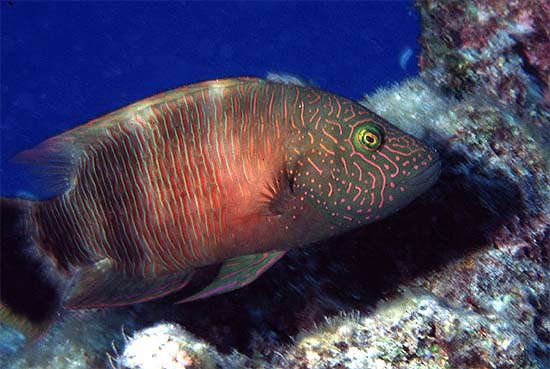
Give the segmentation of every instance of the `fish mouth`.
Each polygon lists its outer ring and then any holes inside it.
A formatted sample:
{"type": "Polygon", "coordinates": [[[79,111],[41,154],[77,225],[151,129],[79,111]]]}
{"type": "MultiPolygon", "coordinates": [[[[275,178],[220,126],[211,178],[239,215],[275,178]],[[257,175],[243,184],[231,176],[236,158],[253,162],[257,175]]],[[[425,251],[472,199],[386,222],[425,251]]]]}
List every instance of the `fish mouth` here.
{"type": "Polygon", "coordinates": [[[413,177],[405,179],[403,182],[404,185],[414,188],[427,188],[434,184],[437,180],[441,171],[442,164],[440,160],[438,160],[423,171],[413,177]]]}

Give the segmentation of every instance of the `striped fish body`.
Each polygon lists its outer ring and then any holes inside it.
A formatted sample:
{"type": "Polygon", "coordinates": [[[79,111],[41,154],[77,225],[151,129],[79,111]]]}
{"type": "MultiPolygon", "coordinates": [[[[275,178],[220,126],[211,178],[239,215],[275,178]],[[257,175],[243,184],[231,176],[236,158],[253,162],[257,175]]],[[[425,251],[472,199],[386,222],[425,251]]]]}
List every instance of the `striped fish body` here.
{"type": "Polygon", "coordinates": [[[297,112],[307,94],[301,87],[269,83],[253,79],[241,79],[212,82],[190,86],[145,100],[53,138],[36,149],[23,153],[20,157],[36,157],[46,152],[51,156],[52,151],[64,156],[58,162],[72,161],[58,170],[68,184],[68,191],[50,201],[42,203],[36,208],[36,222],[41,225],[39,237],[50,255],[61,265],[68,268],[108,258],[118,266],[134,273],[147,273],[150,268],[154,271],[179,270],[215,263],[235,256],[298,246],[326,236],[325,227],[329,223],[318,215],[318,211],[291,194],[290,171],[297,165],[286,151],[303,138],[297,136],[306,123],[297,112]]]}
{"type": "MultiPolygon", "coordinates": [[[[218,277],[201,291],[183,300],[188,301],[230,291],[250,283],[291,248],[302,246],[385,217],[408,203],[431,186],[437,178],[440,166],[437,153],[415,138],[401,131],[367,109],[347,99],[313,88],[252,78],[240,78],[205,82],[170,91],[138,102],[47,140],[36,148],[19,154],[17,159],[38,165],[59,194],[47,201],[33,202],[17,199],[2,199],[2,211],[11,214],[12,221],[2,223],[2,258],[19,267],[8,268],[26,280],[32,269],[18,255],[34,255],[33,264],[57,272],[47,280],[45,291],[53,291],[49,297],[26,296],[37,306],[44,301],[58,301],[71,308],[122,305],[153,299],[178,290],[185,285],[196,268],[222,262],[218,277]],[[27,250],[23,253],[7,253],[18,248],[27,250]]],[[[0,318],[17,322],[32,320],[23,330],[32,333],[37,325],[49,321],[56,306],[37,318],[19,302],[15,293],[6,292],[1,299],[0,318]]],[[[11,291],[10,286],[2,285],[0,290],[11,291]]]]}

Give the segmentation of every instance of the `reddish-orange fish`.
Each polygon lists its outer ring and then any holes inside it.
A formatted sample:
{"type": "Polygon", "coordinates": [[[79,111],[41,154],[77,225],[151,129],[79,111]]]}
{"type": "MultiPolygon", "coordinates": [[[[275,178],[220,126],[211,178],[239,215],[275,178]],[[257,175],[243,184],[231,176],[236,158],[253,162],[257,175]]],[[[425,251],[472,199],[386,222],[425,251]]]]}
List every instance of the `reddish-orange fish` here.
{"type": "Polygon", "coordinates": [[[398,129],[366,108],[345,98],[313,88],[252,78],[238,78],[205,82],[180,88],[143,100],[47,140],[36,148],[19,154],[16,159],[38,165],[48,184],[58,188],[58,196],[42,201],[1,198],[1,295],[0,318],[31,334],[44,330],[59,307],[82,308],[132,304],[161,297],[185,287],[196,268],[222,262],[218,277],[201,291],[183,300],[189,301],[233,290],[252,282],[290,249],[300,247],[383,218],[410,202],[437,181],[440,165],[438,154],[420,141],[398,129]]]}

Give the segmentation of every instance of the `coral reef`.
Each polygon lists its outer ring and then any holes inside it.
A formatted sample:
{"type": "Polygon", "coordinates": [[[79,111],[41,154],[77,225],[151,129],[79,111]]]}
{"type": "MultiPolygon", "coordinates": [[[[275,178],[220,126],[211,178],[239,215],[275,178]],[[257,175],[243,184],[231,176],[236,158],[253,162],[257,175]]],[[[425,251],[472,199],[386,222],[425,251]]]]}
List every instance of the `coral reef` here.
{"type": "Polygon", "coordinates": [[[462,1],[454,0],[417,0],[416,4],[422,19],[422,24],[420,65],[423,71],[423,77],[432,79],[440,86],[453,95],[461,97],[471,93],[485,93],[501,102],[503,105],[512,106],[515,113],[521,114],[532,123],[548,129],[550,118],[550,46],[550,4],[544,0],[532,0],[518,1],[496,0],[485,1],[473,0],[462,1]]]}
{"type": "Polygon", "coordinates": [[[109,368],[107,358],[112,345],[121,346],[124,342],[121,330],[127,329],[132,331],[140,327],[134,323],[132,316],[119,311],[111,311],[105,314],[99,311],[92,310],[88,311],[71,312],[65,311],[53,325],[52,330],[35,344],[23,346],[23,337],[19,335],[14,335],[9,328],[0,327],[0,339],[2,350],[0,354],[0,366],[4,369],[90,369],[109,368]]]}
{"type": "Polygon", "coordinates": [[[162,323],[138,332],[128,340],[121,355],[110,363],[118,369],[145,369],[152,368],[175,369],[201,369],[230,368],[243,368],[246,358],[238,353],[228,356],[222,356],[212,347],[206,343],[197,339],[175,324],[162,323]]]}
{"type": "Polygon", "coordinates": [[[430,296],[406,295],[380,308],[370,317],[354,315],[330,319],[320,328],[308,333],[300,335],[280,363],[280,368],[344,368],[355,369],[372,367],[377,368],[491,368],[535,368],[530,360],[520,339],[506,322],[487,318],[475,313],[446,307],[430,296]]]}
{"type": "Polygon", "coordinates": [[[113,361],[116,369],[175,368],[271,368],[276,369],[309,368],[313,369],[330,368],[344,368],[355,369],[372,367],[381,369],[388,368],[509,368],[537,368],[520,336],[508,322],[495,316],[488,317],[469,310],[456,309],[446,306],[430,295],[418,295],[407,291],[390,303],[382,304],[371,317],[356,313],[342,314],[329,319],[315,329],[299,334],[292,345],[282,348],[271,360],[249,359],[235,352],[229,355],[220,354],[215,348],[194,337],[178,326],[171,324],[160,324],[137,333],[129,340],[123,353],[113,361]]]}

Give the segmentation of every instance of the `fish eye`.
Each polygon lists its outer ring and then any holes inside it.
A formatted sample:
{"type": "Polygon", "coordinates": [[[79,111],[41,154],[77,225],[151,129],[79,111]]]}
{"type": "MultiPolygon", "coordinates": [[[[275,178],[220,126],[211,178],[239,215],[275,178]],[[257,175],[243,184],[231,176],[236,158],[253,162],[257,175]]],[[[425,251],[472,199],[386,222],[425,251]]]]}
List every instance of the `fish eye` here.
{"type": "Polygon", "coordinates": [[[369,151],[378,149],[381,145],[383,136],[379,128],[371,124],[363,124],[356,128],[353,139],[353,142],[356,148],[360,150],[369,150],[369,151]]]}

